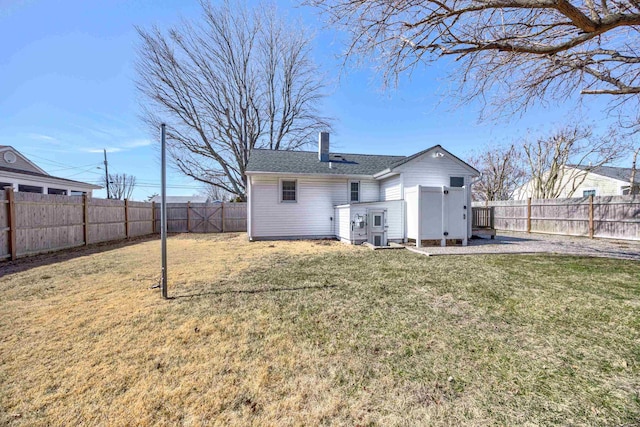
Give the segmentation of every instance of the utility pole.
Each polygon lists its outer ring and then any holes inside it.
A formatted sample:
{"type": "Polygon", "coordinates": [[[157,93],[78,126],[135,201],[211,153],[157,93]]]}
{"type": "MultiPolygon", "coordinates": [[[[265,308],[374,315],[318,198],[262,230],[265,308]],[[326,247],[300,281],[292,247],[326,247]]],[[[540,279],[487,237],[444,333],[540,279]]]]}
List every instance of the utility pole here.
{"type": "Polygon", "coordinates": [[[110,199],[109,182],[108,166],[106,149],[103,149],[104,155],[105,176],[106,189],[107,193],[107,199],[110,199]]]}

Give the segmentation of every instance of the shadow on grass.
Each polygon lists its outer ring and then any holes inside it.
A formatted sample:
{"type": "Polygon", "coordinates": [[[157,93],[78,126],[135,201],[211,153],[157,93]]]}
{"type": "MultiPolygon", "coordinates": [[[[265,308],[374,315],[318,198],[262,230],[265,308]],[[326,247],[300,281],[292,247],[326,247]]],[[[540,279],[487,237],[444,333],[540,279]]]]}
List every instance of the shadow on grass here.
{"type": "Polygon", "coordinates": [[[159,235],[149,235],[116,241],[98,243],[46,253],[29,256],[13,261],[0,261],[0,277],[7,275],[26,271],[30,269],[66,261],[98,253],[102,253],[145,242],[160,239],[159,235]]]}
{"type": "Polygon", "coordinates": [[[483,237],[473,237],[470,243],[474,245],[494,245],[515,244],[519,243],[532,242],[536,239],[508,236],[500,235],[496,235],[494,239],[491,239],[483,237]]]}
{"type": "Polygon", "coordinates": [[[229,290],[221,291],[210,291],[198,293],[169,296],[169,299],[194,298],[198,297],[213,296],[233,294],[258,294],[265,293],[286,292],[310,290],[318,290],[336,288],[338,285],[321,285],[317,286],[310,286],[288,287],[276,287],[260,289],[229,290]]]}

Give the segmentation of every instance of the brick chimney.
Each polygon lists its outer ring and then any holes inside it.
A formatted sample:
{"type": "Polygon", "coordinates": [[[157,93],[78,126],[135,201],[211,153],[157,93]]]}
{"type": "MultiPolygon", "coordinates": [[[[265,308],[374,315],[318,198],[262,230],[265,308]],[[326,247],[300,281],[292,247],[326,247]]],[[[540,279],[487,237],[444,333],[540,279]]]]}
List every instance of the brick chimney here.
{"type": "Polygon", "coordinates": [[[318,157],[321,162],[329,162],[329,132],[320,132],[318,142],[318,157]]]}

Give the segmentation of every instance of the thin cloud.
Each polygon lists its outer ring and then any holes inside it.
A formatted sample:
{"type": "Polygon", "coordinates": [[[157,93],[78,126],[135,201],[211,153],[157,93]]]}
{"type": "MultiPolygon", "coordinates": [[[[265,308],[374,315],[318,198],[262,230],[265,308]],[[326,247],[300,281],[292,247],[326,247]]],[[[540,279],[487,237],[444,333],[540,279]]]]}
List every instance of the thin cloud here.
{"type": "Polygon", "coordinates": [[[48,135],[32,133],[27,135],[30,138],[36,140],[46,141],[53,142],[57,142],[57,138],[48,135]]]}
{"type": "Polygon", "coordinates": [[[124,151],[124,149],[123,148],[115,147],[108,147],[104,148],[95,148],[81,149],[81,151],[89,153],[101,153],[106,149],[107,154],[108,153],[114,153],[124,151]]]}
{"type": "Polygon", "coordinates": [[[123,144],[123,147],[129,148],[133,148],[149,146],[153,144],[153,141],[149,139],[136,139],[123,144]]]}

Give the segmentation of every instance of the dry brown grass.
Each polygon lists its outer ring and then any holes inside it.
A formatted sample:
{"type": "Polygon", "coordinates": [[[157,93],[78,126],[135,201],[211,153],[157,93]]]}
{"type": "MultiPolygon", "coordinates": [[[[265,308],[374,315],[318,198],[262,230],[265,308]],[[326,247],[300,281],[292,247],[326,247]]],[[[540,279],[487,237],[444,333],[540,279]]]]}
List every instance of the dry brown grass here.
{"type": "Polygon", "coordinates": [[[640,319],[640,267],[634,262],[582,258],[495,256],[428,258],[402,251],[376,252],[332,242],[246,242],[246,234],[234,235],[180,235],[169,239],[170,301],[161,300],[158,290],[148,288],[159,280],[159,242],[155,240],[38,258],[0,267],[0,425],[351,425],[624,424],[640,417],[640,319]]]}
{"type": "MultiPolygon", "coordinates": [[[[284,421],[279,418],[247,417],[258,410],[254,403],[265,386],[283,381],[283,372],[295,366],[297,354],[283,350],[297,348],[288,336],[268,336],[255,356],[251,344],[270,323],[265,306],[264,314],[250,313],[245,317],[222,316],[216,306],[222,300],[213,294],[207,298],[211,303],[204,312],[191,313],[173,309],[177,300],[164,301],[149,287],[159,280],[159,241],[148,241],[130,246],[103,246],[104,251],[85,256],[77,250],[69,260],[63,254],[48,257],[61,262],[37,266],[46,257],[1,267],[0,289],[2,293],[0,334],[2,411],[0,423],[72,425],[82,423],[111,425],[200,424],[209,419],[214,424],[244,423],[250,418],[255,426],[284,421]],[[266,363],[278,353],[277,364],[266,363]]],[[[348,252],[356,249],[333,242],[258,242],[248,245],[244,234],[175,236],[169,240],[169,295],[184,297],[202,293],[202,289],[224,295],[226,284],[241,281],[240,275],[247,269],[268,269],[284,258],[316,255],[334,251],[348,252]]],[[[279,400],[269,403],[261,398],[260,412],[286,414],[296,420],[300,396],[307,394],[322,394],[322,386],[310,375],[278,391],[279,400]]],[[[320,414],[327,409],[319,405],[312,410],[320,414]]]]}

